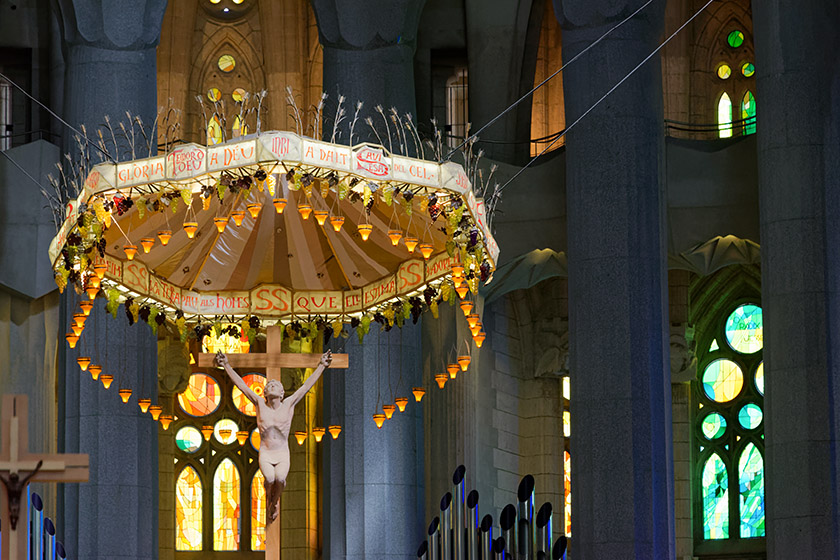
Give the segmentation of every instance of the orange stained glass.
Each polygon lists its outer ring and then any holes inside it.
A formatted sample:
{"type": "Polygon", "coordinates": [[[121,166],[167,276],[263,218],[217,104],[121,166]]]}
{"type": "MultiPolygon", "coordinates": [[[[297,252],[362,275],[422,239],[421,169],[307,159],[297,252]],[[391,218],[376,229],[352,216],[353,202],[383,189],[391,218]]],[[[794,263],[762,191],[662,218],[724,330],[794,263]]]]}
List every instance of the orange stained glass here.
{"type": "Polygon", "coordinates": [[[571,461],[569,452],[565,450],[564,455],[564,519],[565,535],[571,537],[571,485],[570,481],[571,469],[571,461]]]}
{"type": "MultiPolygon", "coordinates": [[[[243,347],[242,341],[238,338],[227,334],[221,334],[219,337],[212,333],[204,337],[203,341],[204,351],[207,353],[215,353],[221,351],[226,354],[231,353],[244,353],[248,352],[243,347]]],[[[229,326],[228,324],[223,324],[222,328],[229,326]]]]}
{"type": "Polygon", "coordinates": [[[215,411],[218,407],[221,401],[221,390],[217,382],[210,376],[203,374],[194,374],[190,376],[187,388],[177,396],[181,408],[188,414],[195,417],[205,416],[215,411]]]}
{"type": "Polygon", "coordinates": [[[238,470],[231,460],[226,458],[218,465],[213,481],[213,549],[219,551],[234,551],[239,550],[240,522],[240,476],[238,470]]]}
{"type": "Polygon", "coordinates": [[[178,477],[176,485],[176,551],[200,551],[202,547],[202,483],[196,471],[190,466],[186,466],[178,477]]]}
{"type": "MultiPolygon", "coordinates": [[[[232,400],[237,409],[244,414],[250,416],[256,416],[256,410],[255,405],[240,391],[238,387],[234,387],[232,391],[232,400]]],[[[262,397],[267,378],[260,374],[249,374],[242,377],[247,386],[258,395],[262,397]]]]}
{"type": "Polygon", "coordinates": [[[264,478],[260,470],[257,470],[252,480],[251,491],[251,550],[256,551],[260,551],[265,550],[265,542],[266,532],[265,528],[266,518],[266,498],[264,482],[264,478]]]}
{"type": "Polygon", "coordinates": [[[261,437],[258,429],[254,429],[251,434],[250,439],[251,444],[254,449],[258,451],[260,447],[261,437]]]}

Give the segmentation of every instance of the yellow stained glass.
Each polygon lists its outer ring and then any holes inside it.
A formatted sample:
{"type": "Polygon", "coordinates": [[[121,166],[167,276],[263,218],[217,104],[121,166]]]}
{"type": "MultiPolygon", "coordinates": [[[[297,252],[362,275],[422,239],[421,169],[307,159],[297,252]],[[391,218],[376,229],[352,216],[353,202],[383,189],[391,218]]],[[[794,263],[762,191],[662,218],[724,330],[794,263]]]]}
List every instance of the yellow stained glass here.
{"type": "Polygon", "coordinates": [[[215,424],[214,429],[214,436],[216,440],[224,445],[228,445],[236,441],[236,434],[239,429],[237,423],[230,419],[222,419],[215,424]]]}
{"type": "MultiPolygon", "coordinates": [[[[216,337],[214,333],[204,337],[203,341],[203,345],[206,353],[215,353],[219,350],[226,354],[231,353],[247,353],[247,349],[243,345],[240,339],[228,334],[222,334],[216,337]]],[[[230,325],[223,324],[221,328],[225,328],[230,325]]],[[[247,348],[251,348],[246,343],[247,348]]]]}
{"type": "Polygon", "coordinates": [[[226,458],[218,465],[213,482],[213,528],[214,550],[221,551],[234,551],[239,550],[240,525],[240,478],[238,470],[231,460],[226,458]]]}
{"type": "Polygon", "coordinates": [[[248,134],[248,128],[247,124],[242,121],[237,114],[234,119],[232,129],[232,133],[233,137],[244,136],[248,134]]]}
{"type": "Polygon", "coordinates": [[[210,145],[218,144],[222,142],[222,135],[221,124],[218,116],[214,116],[209,122],[207,126],[207,144],[210,145]]]}
{"type": "Polygon", "coordinates": [[[251,550],[256,551],[265,550],[266,498],[264,483],[264,478],[261,471],[257,470],[252,480],[251,491],[251,550]]]}
{"type": "Polygon", "coordinates": [[[254,429],[250,437],[251,444],[255,450],[259,451],[261,439],[260,434],[258,429],[254,429]]]}
{"type": "MultiPolygon", "coordinates": [[[[234,387],[232,391],[232,397],[234,405],[244,414],[250,416],[256,416],[256,408],[246,396],[240,391],[238,387],[234,387]]],[[[262,396],[266,382],[266,378],[262,375],[258,374],[249,374],[243,376],[243,380],[250,389],[258,395],[262,396]]]]}
{"type": "Polygon", "coordinates": [[[234,68],[236,63],[234,58],[231,54],[226,54],[221,56],[218,60],[218,66],[220,70],[227,73],[232,72],[234,68]]]}
{"type": "Polygon", "coordinates": [[[219,386],[213,378],[204,374],[194,374],[190,376],[188,385],[184,392],[178,394],[178,400],[181,407],[186,413],[194,417],[205,416],[215,411],[218,407],[221,401],[221,391],[219,386]]]}
{"type": "Polygon", "coordinates": [[[763,360],[757,368],[755,375],[755,384],[757,389],[761,395],[764,395],[765,381],[764,373],[763,360]]]}
{"type": "Polygon", "coordinates": [[[202,483],[196,471],[188,465],[182,471],[177,480],[176,487],[176,551],[200,551],[202,547],[202,483]]]}
{"type": "Polygon", "coordinates": [[[564,437],[570,437],[570,411],[566,410],[567,411],[563,411],[563,421],[564,437]]]}
{"type": "Polygon", "coordinates": [[[703,388],[707,396],[711,399],[718,402],[728,402],[735,398],[741,391],[743,387],[744,379],[742,371],[736,363],[727,359],[719,359],[710,363],[706,368],[702,377],[703,388]]]}
{"type": "Polygon", "coordinates": [[[212,102],[220,101],[221,97],[221,91],[217,88],[213,87],[208,90],[207,95],[208,99],[212,102]]]}
{"type": "Polygon", "coordinates": [[[232,93],[232,97],[235,102],[242,102],[246,98],[248,94],[246,92],[243,88],[236,88],[232,93]]]}
{"type": "Polygon", "coordinates": [[[570,481],[571,475],[571,461],[569,452],[565,450],[564,455],[564,519],[565,535],[569,537],[571,536],[571,485],[570,481]]]}

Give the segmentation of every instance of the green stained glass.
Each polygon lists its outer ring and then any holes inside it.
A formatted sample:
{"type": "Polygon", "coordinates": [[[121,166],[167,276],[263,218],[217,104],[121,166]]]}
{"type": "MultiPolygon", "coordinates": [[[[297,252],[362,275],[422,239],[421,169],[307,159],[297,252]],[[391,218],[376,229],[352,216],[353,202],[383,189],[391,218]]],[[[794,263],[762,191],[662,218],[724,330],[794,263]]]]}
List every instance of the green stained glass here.
{"type": "Polygon", "coordinates": [[[711,399],[718,402],[727,402],[733,399],[741,392],[743,385],[743,374],[740,368],[735,362],[725,359],[719,359],[710,363],[706,368],[702,377],[703,388],[706,395],[711,399]]]}
{"type": "Polygon", "coordinates": [[[744,44],[745,36],[743,32],[739,30],[734,30],[728,34],[727,38],[727,42],[730,47],[737,48],[744,44]]]}
{"type": "Polygon", "coordinates": [[[763,418],[763,413],[761,408],[757,404],[750,403],[741,408],[738,414],[738,419],[741,426],[748,430],[754,429],[760,425],[763,418]]]}
{"type": "Polygon", "coordinates": [[[724,80],[728,79],[731,75],[732,71],[730,66],[724,63],[723,63],[718,66],[717,70],[717,74],[720,79],[724,80]]]}
{"type": "Polygon", "coordinates": [[[190,376],[187,388],[183,392],[178,395],[178,400],[181,407],[186,413],[192,416],[205,416],[210,414],[217,409],[221,401],[221,390],[216,381],[210,376],[203,374],[194,374],[190,376]]]}
{"type": "Polygon", "coordinates": [[[723,93],[719,99],[717,115],[718,115],[718,120],[719,138],[727,138],[732,136],[732,103],[730,98],[727,93],[723,93]]]}
{"type": "Polygon", "coordinates": [[[240,517],[240,479],[238,470],[231,460],[226,458],[218,465],[213,481],[213,530],[214,550],[221,551],[235,551],[239,549],[240,517]]]}
{"type": "Polygon", "coordinates": [[[741,71],[744,77],[748,78],[753,76],[755,72],[755,66],[750,62],[744,62],[741,67],[741,71]]]}
{"type": "Polygon", "coordinates": [[[765,537],[764,487],[763,460],[760,452],[753,443],[749,443],[742,452],[739,464],[740,520],[740,536],[744,538],[765,537]]]}
{"type": "Polygon", "coordinates": [[[703,469],[702,476],[703,526],[705,539],[725,539],[729,537],[729,519],[728,478],[725,465],[717,454],[713,454],[708,459],[703,469]]]}
{"type": "Polygon", "coordinates": [[[725,432],[727,424],[725,418],[720,414],[715,412],[710,414],[704,418],[701,427],[703,433],[708,440],[716,439],[722,436],[725,432]]]}
{"type": "Polygon", "coordinates": [[[764,395],[765,385],[764,369],[762,361],[758,366],[756,370],[755,377],[755,382],[756,388],[761,395],[764,395]]]}
{"type": "Polygon", "coordinates": [[[709,352],[719,350],[719,346],[717,341],[718,340],[714,339],[711,344],[709,350],[709,352]]]}
{"type": "Polygon", "coordinates": [[[188,466],[181,471],[176,483],[176,551],[202,551],[202,483],[196,471],[192,467],[188,466]]]}
{"type": "Polygon", "coordinates": [[[176,445],[183,451],[189,453],[193,453],[201,447],[202,440],[202,436],[198,429],[191,426],[185,426],[178,430],[176,437],[176,445]]]}
{"type": "Polygon", "coordinates": [[[755,99],[751,91],[747,91],[744,96],[741,105],[741,117],[744,122],[744,135],[754,134],[756,131],[756,104],[755,99]]]}
{"type": "Polygon", "coordinates": [[[726,322],[725,333],[728,343],[735,351],[745,354],[752,354],[763,348],[763,316],[761,307],[751,304],[740,306],[731,313],[726,322]]]}

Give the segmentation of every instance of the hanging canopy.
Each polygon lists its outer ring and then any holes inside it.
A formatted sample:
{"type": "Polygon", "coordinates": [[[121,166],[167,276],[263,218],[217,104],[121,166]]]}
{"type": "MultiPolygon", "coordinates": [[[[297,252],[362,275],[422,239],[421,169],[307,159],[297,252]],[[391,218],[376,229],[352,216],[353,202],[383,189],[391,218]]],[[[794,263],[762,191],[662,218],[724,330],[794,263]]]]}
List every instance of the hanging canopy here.
{"type": "Polygon", "coordinates": [[[493,272],[500,251],[487,225],[483,200],[476,198],[464,169],[456,163],[437,163],[389,154],[384,147],[367,144],[351,147],[323,142],[285,132],[271,132],[239,138],[215,146],[181,145],[162,156],[93,167],[77,200],[67,206],[66,219],[49,250],[59,286],[69,282],[85,290],[99,267],[103,287],[119,290],[119,296],[182,313],[189,319],[253,316],[283,320],[318,316],[342,319],[360,315],[419,294],[450,279],[453,265],[464,265],[466,282],[472,291],[493,272]]]}

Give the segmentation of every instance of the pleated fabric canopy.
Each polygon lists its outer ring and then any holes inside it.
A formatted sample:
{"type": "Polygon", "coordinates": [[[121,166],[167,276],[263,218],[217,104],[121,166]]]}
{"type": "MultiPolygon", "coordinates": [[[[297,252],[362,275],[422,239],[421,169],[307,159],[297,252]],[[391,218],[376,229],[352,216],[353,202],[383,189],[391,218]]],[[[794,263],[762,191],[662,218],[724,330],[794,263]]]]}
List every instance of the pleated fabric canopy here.
{"type": "Polygon", "coordinates": [[[67,206],[67,217],[49,250],[60,289],[70,282],[94,298],[105,288],[108,299],[149,306],[197,322],[224,316],[233,321],[252,316],[283,321],[308,320],[315,316],[332,321],[350,321],[423,295],[453,290],[463,285],[474,293],[494,270],[500,252],[487,224],[483,200],[476,198],[464,169],[454,162],[440,164],[391,154],[383,147],[366,144],[350,147],[323,142],[285,132],[267,132],[208,147],[192,144],[182,145],[161,156],[115,164],[101,164],[92,169],[77,200],[67,206]]]}

